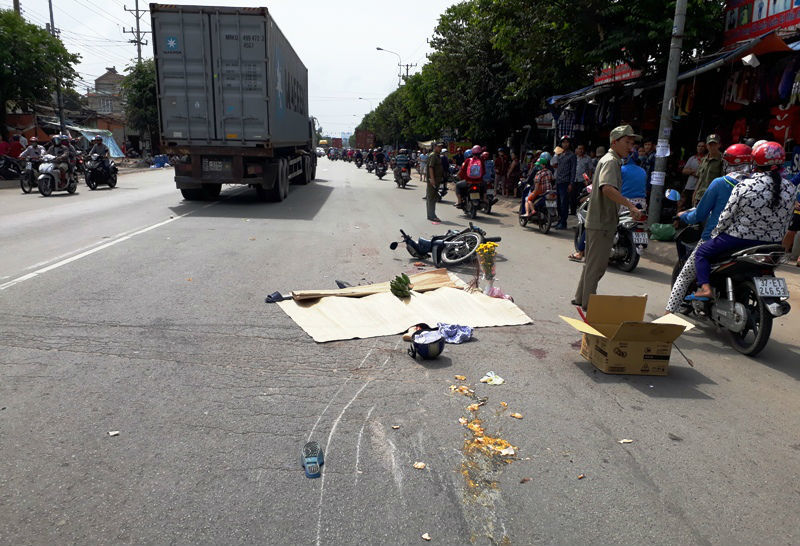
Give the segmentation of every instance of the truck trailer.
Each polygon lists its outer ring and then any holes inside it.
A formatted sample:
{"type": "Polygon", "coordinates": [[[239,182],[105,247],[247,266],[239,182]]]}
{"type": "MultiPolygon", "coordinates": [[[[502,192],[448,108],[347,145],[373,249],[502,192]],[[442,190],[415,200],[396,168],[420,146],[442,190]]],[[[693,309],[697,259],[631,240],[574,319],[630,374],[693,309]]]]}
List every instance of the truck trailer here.
{"type": "Polygon", "coordinates": [[[243,184],[253,186],[261,200],[281,201],[287,197],[290,182],[307,184],[315,178],[316,166],[314,119],[309,116],[307,69],[265,8],[247,8],[150,4],[156,74],[161,151],[177,158],[174,164],[176,186],[186,200],[212,200],[218,198],[222,184],[243,184]]]}

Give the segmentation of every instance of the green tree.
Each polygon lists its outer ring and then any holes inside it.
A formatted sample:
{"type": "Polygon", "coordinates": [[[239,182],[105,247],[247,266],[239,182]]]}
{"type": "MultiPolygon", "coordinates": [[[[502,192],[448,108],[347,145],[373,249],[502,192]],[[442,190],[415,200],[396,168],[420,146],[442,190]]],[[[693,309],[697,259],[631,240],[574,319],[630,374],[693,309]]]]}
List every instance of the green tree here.
{"type": "Polygon", "coordinates": [[[27,22],[11,10],[0,10],[0,128],[3,138],[7,138],[6,121],[6,111],[7,103],[12,101],[21,107],[27,109],[37,102],[50,102],[58,80],[63,88],[70,88],[77,75],[73,67],[80,59],[79,55],[68,52],[63,43],[43,29],[27,22]]]}
{"type": "Polygon", "coordinates": [[[159,146],[158,118],[155,64],[153,59],[147,59],[138,64],[127,67],[125,78],[122,83],[122,88],[125,99],[125,112],[128,125],[136,130],[143,136],[147,135],[150,139],[154,152],[159,146]]]}

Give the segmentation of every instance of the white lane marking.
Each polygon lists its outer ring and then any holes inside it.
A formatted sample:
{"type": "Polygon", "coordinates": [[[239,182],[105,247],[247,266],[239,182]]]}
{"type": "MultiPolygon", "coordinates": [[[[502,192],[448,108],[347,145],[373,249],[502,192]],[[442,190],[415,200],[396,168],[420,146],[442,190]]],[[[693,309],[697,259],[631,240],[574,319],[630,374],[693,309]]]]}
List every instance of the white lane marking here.
{"type": "Polygon", "coordinates": [[[368,411],[362,424],[358,437],[356,453],[355,470],[356,470],[355,481],[354,485],[357,486],[359,476],[360,472],[359,468],[360,456],[360,447],[365,426],[367,423],[375,406],[373,405],[368,411]]]}
{"type": "MultiPolygon", "coordinates": [[[[342,409],[340,413],[334,421],[330,431],[326,442],[326,446],[324,451],[327,457],[332,439],[336,429],[341,419],[345,412],[372,380],[369,377],[362,386],[342,409]]],[[[317,530],[316,545],[319,546],[321,542],[321,523],[324,493],[325,473],[325,466],[323,465],[321,472],[320,494],[318,506],[318,517],[317,530]]],[[[382,368],[388,361],[391,358],[392,354],[397,348],[402,340],[398,340],[393,349],[379,367],[382,368]]],[[[366,360],[365,358],[362,363],[366,360]]]]}
{"type": "Polygon", "coordinates": [[[56,262],[32,272],[21,276],[0,285],[0,290],[4,290],[22,282],[29,280],[47,272],[64,266],[125,241],[137,236],[158,228],[201,210],[212,206],[217,203],[210,203],[200,208],[180,215],[179,215],[131,233],[119,235],[105,243],[56,262]]]}

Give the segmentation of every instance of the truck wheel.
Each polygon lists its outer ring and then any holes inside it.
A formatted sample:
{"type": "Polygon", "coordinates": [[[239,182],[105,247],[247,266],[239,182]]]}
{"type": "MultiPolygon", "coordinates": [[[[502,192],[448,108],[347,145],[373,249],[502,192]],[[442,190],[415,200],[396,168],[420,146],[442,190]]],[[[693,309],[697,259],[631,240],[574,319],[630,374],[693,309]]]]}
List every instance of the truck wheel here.
{"type": "Polygon", "coordinates": [[[191,201],[198,201],[203,199],[203,194],[202,189],[198,189],[192,188],[194,189],[182,189],[180,190],[184,200],[191,201]]]}
{"type": "Polygon", "coordinates": [[[284,159],[278,159],[278,168],[273,187],[269,192],[269,199],[274,202],[282,202],[288,194],[288,183],[289,183],[287,170],[288,162],[284,159]]]}
{"type": "Polygon", "coordinates": [[[311,159],[307,157],[304,157],[303,162],[303,172],[301,182],[304,186],[310,183],[312,179],[311,166],[311,159]]]}
{"type": "Polygon", "coordinates": [[[311,172],[310,177],[311,181],[315,180],[316,178],[316,169],[317,165],[315,160],[311,168],[311,172]]]}
{"type": "Polygon", "coordinates": [[[221,184],[203,184],[201,189],[202,195],[203,200],[209,201],[218,200],[221,190],[221,184]]]}

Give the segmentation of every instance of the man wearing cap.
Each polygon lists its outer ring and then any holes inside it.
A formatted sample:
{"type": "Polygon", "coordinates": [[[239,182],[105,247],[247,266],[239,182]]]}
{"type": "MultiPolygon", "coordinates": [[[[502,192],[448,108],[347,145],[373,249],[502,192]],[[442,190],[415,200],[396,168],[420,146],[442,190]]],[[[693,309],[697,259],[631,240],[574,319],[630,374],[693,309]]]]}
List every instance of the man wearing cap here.
{"type": "Polygon", "coordinates": [[[435,207],[438,195],[437,192],[438,185],[444,181],[444,170],[440,155],[443,145],[440,141],[434,144],[433,152],[429,155],[427,165],[426,203],[427,207],[427,218],[431,221],[440,221],[436,215],[435,211],[435,207]]]}
{"type": "Polygon", "coordinates": [[[640,210],[620,193],[622,182],[621,167],[623,158],[630,154],[636,140],[641,138],[630,125],[616,127],[610,132],[610,150],[599,161],[592,180],[592,190],[586,221],[586,240],[585,261],[579,284],[572,304],[587,309],[590,295],[596,293],[598,283],[606,271],[615,233],[617,228],[619,207],[621,205],[629,209],[634,219],[640,220],[643,216],[640,210]]]}
{"type": "Polygon", "coordinates": [[[697,182],[692,201],[692,206],[696,206],[706,191],[713,180],[722,176],[723,174],[722,154],[720,152],[720,140],[718,134],[712,134],[707,137],[706,142],[708,153],[702,160],[697,171],[697,182]]]}
{"type": "Polygon", "coordinates": [[[569,189],[575,180],[577,165],[577,159],[575,155],[571,150],[571,138],[566,135],[561,138],[560,144],[561,152],[556,148],[556,153],[551,160],[551,165],[556,168],[555,175],[556,188],[558,192],[558,202],[559,222],[555,227],[558,229],[566,229],[569,212],[569,189]]]}

